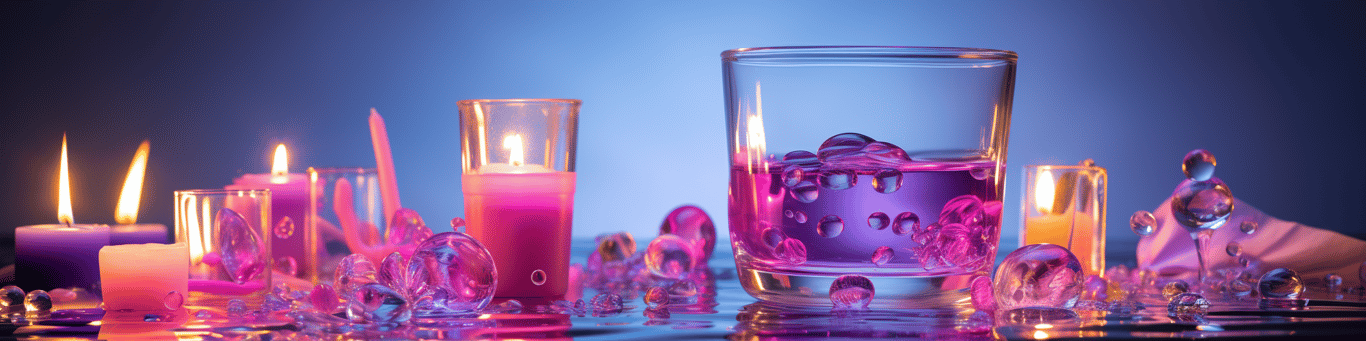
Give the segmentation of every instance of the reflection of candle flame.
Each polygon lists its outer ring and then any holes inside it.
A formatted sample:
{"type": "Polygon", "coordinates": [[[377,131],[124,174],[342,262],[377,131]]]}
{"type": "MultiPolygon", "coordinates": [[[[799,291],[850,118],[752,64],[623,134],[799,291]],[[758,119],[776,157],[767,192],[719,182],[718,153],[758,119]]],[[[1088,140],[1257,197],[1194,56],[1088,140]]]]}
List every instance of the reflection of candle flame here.
{"type": "Polygon", "coordinates": [[[520,166],[524,164],[524,151],[523,142],[520,134],[512,134],[507,136],[506,136],[503,142],[503,147],[510,150],[509,159],[509,164],[515,166],[520,166]]]}
{"type": "Polygon", "coordinates": [[[279,144],[275,150],[274,155],[272,169],[272,176],[271,183],[281,184],[287,182],[288,168],[288,156],[286,148],[284,144],[279,144]]]}
{"type": "Polygon", "coordinates": [[[59,196],[58,219],[60,223],[71,225],[74,221],[71,199],[68,168],[68,157],[66,135],[63,135],[59,176],[59,196]]]}
{"type": "MultiPolygon", "coordinates": [[[[747,149],[747,167],[759,166],[763,171],[767,171],[767,163],[765,158],[766,152],[766,142],[765,129],[763,125],[762,102],[760,84],[756,83],[755,98],[756,96],[755,114],[747,116],[746,127],[745,145],[747,149]]],[[[750,167],[749,171],[753,172],[756,170],[750,167]]]]}
{"type": "Polygon", "coordinates": [[[138,148],[130,165],[128,174],[125,180],[116,209],[115,216],[115,220],[120,224],[133,224],[136,222],[140,200],[140,195],[144,179],[150,145],[149,141],[144,140],[138,148]]]}
{"type": "Polygon", "coordinates": [[[1034,196],[1036,207],[1041,214],[1051,214],[1054,204],[1056,187],[1055,182],[1048,169],[1041,168],[1036,179],[1034,191],[1034,196]]]}

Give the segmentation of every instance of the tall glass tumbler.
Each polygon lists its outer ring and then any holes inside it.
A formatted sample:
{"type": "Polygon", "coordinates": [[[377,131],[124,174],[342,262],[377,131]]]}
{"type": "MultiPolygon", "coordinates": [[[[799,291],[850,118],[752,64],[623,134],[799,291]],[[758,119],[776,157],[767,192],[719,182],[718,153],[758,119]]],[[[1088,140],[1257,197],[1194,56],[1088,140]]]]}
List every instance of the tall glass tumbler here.
{"type": "Polygon", "coordinates": [[[175,209],[176,243],[185,243],[189,250],[189,294],[185,305],[221,307],[233,298],[242,299],[250,305],[259,305],[270,292],[272,267],[270,237],[271,197],[268,189],[221,190],[217,189],[175,191],[175,209]]]}
{"type": "Polygon", "coordinates": [[[318,283],[331,283],[334,279],[337,266],[341,259],[353,253],[362,254],[378,265],[392,250],[384,247],[387,228],[377,170],[372,168],[310,168],[308,169],[309,183],[309,210],[305,225],[311,233],[307,245],[315,245],[316,252],[307,254],[315,258],[306,260],[318,271],[306,274],[301,273],[300,277],[318,283]]]}
{"type": "Polygon", "coordinates": [[[989,274],[998,247],[1005,160],[1016,59],[1015,52],[967,48],[902,47],[774,47],[729,50],[722,53],[730,166],[729,229],[741,282],[749,295],[772,303],[813,306],[830,305],[832,296],[831,285],[841,275],[857,275],[870,279],[874,307],[945,307],[961,303],[971,276],[989,274]]]}
{"type": "Polygon", "coordinates": [[[568,289],[568,264],[575,180],[574,170],[579,100],[567,99],[505,99],[501,100],[459,100],[463,173],[461,179],[468,233],[488,248],[493,257],[497,275],[495,297],[561,297],[568,289]]]}

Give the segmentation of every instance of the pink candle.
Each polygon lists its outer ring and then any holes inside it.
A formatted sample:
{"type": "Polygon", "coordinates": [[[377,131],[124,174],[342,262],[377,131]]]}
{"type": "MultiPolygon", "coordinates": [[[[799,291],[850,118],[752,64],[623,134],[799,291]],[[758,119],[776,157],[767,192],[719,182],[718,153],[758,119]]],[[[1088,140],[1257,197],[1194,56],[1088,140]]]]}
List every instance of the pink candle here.
{"type": "Polygon", "coordinates": [[[186,243],[171,244],[136,244],[104,246],[99,252],[100,274],[105,310],[162,311],[179,309],[189,295],[188,286],[189,252],[186,243]]]}
{"type": "Polygon", "coordinates": [[[486,164],[482,173],[462,175],[467,232],[488,248],[494,259],[498,274],[496,297],[545,297],[562,295],[567,291],[569,249],[575,176],[575,172],[551,172],[535,165],[509,166],[505,169],[486,164]],[[539,167],[534,170],[523,167],[539,167]]]}
{"type": "Polygon", "coordinates": [[[276,263],[286,262],[291,258],[297,266],[296,273],[290,274],[307,279],[316,269],[317,251],[316,240],[310,241],[309,234],[306,230],[305,220],[308,209],[307,175],[296,173],[287,173],[287,155],[283,145],[278,145],[275,152],[273,170],[271,174],[245,174],[233,180],[233,184],[223,187],[228,190],[255,189],[269,189],[271,193],[271,203],[270,236],[261,236],[271,238],[272,261],[276,263]]]}

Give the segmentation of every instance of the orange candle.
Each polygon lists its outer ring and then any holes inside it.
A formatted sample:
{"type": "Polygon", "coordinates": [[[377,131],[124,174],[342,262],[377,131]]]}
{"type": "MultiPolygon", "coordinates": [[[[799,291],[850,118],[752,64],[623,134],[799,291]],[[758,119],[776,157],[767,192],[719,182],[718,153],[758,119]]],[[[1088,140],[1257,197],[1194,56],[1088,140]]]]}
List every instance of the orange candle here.
{"type": "Polygon", "coordinates": [[[1094,165],[1088,160],[1077,166],[1033,165],[1026,166],[1026,189],[1024,193],[1023,221],[1021,235],[1021,246],[1045,243],[1066,247],[1078,258],[1086,275],[1102,275],[1105,268],[1105,244],[1106,176],[1105,169],[1094,165]]]}

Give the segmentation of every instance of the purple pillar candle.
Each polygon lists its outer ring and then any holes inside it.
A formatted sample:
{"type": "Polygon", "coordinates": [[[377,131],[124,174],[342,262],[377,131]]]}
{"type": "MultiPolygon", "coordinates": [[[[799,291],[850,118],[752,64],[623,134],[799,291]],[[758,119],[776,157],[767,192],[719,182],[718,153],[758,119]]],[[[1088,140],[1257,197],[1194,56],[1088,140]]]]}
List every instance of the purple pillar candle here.
{"type": "Polygon", "coordinates": [[[110,243],[110,228],[106,225],[80,224],[67,225],[63,224],[49,224],[17,227],[15,233],[15,277],[17,285],[27,291],[77,287],[93,290],[100,277],[99,266],[99,250],[110,243]]]}

